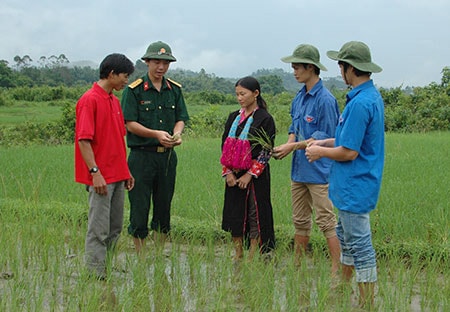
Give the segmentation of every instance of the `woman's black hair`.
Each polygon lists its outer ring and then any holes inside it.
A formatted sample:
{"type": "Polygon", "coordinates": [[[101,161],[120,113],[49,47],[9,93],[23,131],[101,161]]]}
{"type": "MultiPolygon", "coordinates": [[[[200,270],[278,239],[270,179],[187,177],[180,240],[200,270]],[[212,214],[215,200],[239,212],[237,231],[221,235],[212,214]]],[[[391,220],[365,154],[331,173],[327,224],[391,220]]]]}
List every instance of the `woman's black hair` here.
{"type": "Polygon", "coordinates": [[[100,65],[99,70],[100,79],[106,79],[111,71],[118,75],[118,74],[123,73],[130,75],[134,72],[134,65],[124,54],[114,53],[107,56],[103,60],[100,65]]]}
{"type": "Polygon", "coordinates": [[[246,77],[240,79],[236,82],[235,87],[240,86],[253,92],[257,90],[259,91],[259,93],[256,99],[257,100],[257,104],[259,108],[267,109],[267,105],[265,101],[262,97],[261,94],[261,90],[259,82],[255,78],[250,76],[246,76],[246,77]]]}

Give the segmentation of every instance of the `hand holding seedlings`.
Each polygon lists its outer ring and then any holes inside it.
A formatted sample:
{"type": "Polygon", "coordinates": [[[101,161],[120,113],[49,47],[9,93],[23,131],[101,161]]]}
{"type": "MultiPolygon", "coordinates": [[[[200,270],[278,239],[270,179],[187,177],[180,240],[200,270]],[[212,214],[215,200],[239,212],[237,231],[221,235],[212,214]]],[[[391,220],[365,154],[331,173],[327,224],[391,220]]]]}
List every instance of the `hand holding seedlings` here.
{"type": "Polygon", "coordinates": [[[176,141],[180,139],[181,139],[181,134],[179,133],[175,133],[172,137],[173,140],[176,141]]]}
{"type": "Polygon", "coordinates": [[[171,138],[172,138],[172,142],[173,146],[175,146],[180,145],[182,141],[181,138],[181,133],[178,132],[174,134],[171,138]]]}
{"type": "Polygon", "coordinates": [[[282,159],[284,158],[292,152],[293,152],[298,149],[302,148],[302,146],[306,147],[306,141],[303,141],[299,142],[291,142],[280,145],[274,148],[273,151],[272,156],[276,159],[282,159]]]}

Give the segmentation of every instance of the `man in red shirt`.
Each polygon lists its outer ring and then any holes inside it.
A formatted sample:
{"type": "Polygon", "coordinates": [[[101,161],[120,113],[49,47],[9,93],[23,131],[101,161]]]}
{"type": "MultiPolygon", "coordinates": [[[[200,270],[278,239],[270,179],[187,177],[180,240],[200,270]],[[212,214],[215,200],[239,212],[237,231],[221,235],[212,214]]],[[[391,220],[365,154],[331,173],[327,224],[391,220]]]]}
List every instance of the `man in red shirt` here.
{"type": "Polygon", "coordinates": [[[79,100],[76,107],[75,150],[75,182],[85,184],[89,193],[89,205],[88,226],[85,244],[85,260],[87,268],[90,274],[101,280],[107,279],[106,256],[108,251],[112,251],[120,235],[123,224],[124,192],[133,188],[134,180],[129,171],[126,158],[126,150],[124,138],[126,131],[123,115],[119,101],[112,91],[124,89],[128,82],[128,77],[134,70],[133,63],[122,54],[110,54],[100,63],[100,78],[79,100]]]}

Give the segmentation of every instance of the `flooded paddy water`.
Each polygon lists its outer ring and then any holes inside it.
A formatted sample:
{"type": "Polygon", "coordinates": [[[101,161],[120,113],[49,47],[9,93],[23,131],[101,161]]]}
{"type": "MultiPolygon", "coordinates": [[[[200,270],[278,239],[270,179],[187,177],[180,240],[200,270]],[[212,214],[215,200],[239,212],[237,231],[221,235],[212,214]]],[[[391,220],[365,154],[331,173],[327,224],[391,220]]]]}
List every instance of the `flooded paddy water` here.
{"type": "MultiPolygon", "coordinates": [[[[287,250],[276,250],[271,258],[258,258],[250,262],[244,260],[237,263],[232,260],[233,252],[231,244],[206,245],[167,242],[162,250],[156,250],[154,244],[148,244],[146,253],[138,257],[130,244],[122,242],[112,263],[110,275],[108,281],[97,281],[88,278],[83,265],[82,253],[67,252],[59,256],[56,250],[48,251],[45,258],[22,259],[0,275],[0,310],[5,311],[351,311],[355,311],[357,286],[353,282],[351,289],[340,289],[329,277],[329,261],[322,252],[312,253],[305,258],[300,267],[294,266],[292,254],[287,250]]],[[[386,261],[379,261],[379,277],[376,296],[376,311],[447,311],[449,307],[448,297],[449,283],[443,274],[435,272],[430,276],[426,269],[418,270],[386,261]]]]}

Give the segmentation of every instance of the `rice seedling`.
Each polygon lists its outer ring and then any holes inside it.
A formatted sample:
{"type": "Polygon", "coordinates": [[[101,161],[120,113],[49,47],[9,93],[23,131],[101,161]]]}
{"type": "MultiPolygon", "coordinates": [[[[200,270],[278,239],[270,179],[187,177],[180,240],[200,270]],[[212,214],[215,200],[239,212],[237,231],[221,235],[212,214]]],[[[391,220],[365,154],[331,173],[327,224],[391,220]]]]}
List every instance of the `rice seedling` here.
{"type": "MultiPolygon", "coordinates": [[[[170,239],[163,250],[157,250],[149,240],[147,252],[143,258],[137,257],[125,229],[108,268],[111,277],[105,282],[90,279],[84,268],[83,259],[87,212],[87,195],[82,186],[73,183],[73,146],[47,147],[33,147],[0,148],[0,224],[2,231],[0,242],[0,311],[298,311],[302,309],[313,311],[350,311],[354,302],[355,282],[342,290],[332,287],[326,250],[320,232],[314,227],[311,240],[312,250],[298,268],[294,265],[291,246],[292,233],[289,182],[290,162],[271,162],[274,213],[277,241],[277,247],[270,261],[261,257],[236,265],[232,261],[233,247],[228,235],[220,230],[224,182],[220,176],[220,140],[207,138],[186,139],[178,149],[179,164],[176,189],[173,205],[173,228],[170,239]]],[[[448,178],[449,165],[446,161],[450,142],[448,133],[434,133],[427,135],[388,135],[385,173],[379,206],[372,215],[375,248],[378,254],[379,278],[376,289],[376,311],[450,311],[449,225],[448,178]]],[[[129,206],[126,200],[126,221],[129,206]]]]}

